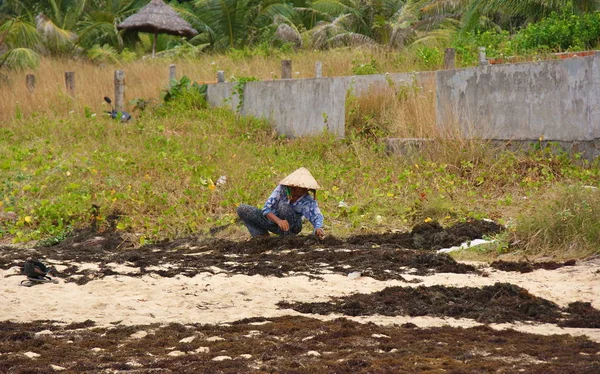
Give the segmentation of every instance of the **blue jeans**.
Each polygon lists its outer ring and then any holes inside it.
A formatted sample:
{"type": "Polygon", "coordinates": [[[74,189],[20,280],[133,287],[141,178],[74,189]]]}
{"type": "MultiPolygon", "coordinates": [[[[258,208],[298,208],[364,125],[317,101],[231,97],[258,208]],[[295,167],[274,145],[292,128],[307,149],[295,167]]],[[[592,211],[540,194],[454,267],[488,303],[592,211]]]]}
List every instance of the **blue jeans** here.
{"type": "Polygon", "coordinates": [[[252,237],[267,235],[270,232],[279,235],[296,235],[302,231],[302,215],[293,211],[293,209],[287,202],[280,202],[277,211],[277,215],[280,219],[285,220],[289,223],[289,230],[285,232],[281,230],[277,224],[271,221],[263,215],[262,210],[250,205],[240,204],[237,209],[237,213],[240,218],[248,229],[252,237]]]}

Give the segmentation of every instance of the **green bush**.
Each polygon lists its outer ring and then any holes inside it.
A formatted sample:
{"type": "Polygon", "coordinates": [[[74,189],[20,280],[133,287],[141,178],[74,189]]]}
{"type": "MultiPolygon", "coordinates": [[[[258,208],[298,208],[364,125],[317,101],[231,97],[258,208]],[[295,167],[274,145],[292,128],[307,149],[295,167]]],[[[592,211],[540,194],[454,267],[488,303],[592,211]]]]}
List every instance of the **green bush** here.
{"type": "Polygon", "coordinates": [[[553,14],[537,23],[531,23],[527,27],[516,34],[513,41],[515,49],[522,53],[540,50],[549,50],[553,52],[558,52],[570,50],[581,50],[593,48],[597,46],[600,35],[600,13],[591,13],[580,15],[551,13],[553,14]]]}
{"type": "Polygon", "coordinates": [[[371,59],[371,61],[367,63],[362,63],[359,61],[354,60],[353,63],[352,69],[352,73],[355,75],[367,75],[378,74],[380,73],[377,61],[373,59],[371,59]]]}
{"type": "Polygon", "coordinates": [[[425,46],[421,46],[416,49],[416,54],[419,61],[419,64],[422,69],[427,70],[435,69],[441,66],[443,62],[443,53],[438,48],[425,46]]]}
{"type": "Polygon", "coordinates": [[[176,102],[185,108],[192,108],[201,109],[207,107],[206,94],[207,88],[207,84],[199,84],[196,82],[192,82],[187,76],[183,76],[179,81],[172,79],[168,87],[161,94],[163,101],[170,104],[176,102]]]}
{"type": "Polygon", "coordinates": [[[503,31],[489,30],[482,32],[479,31],[467,33],[454,40],[452,47],[456,50],[460,65],[465,66],[476,65],[478,62],[478,57],[479,47],[485,47],[487,57],[496,58],[512,54],[512,48],[509,31],[503,31]]]}
{"type": "Polygon", "coordinates": [[[485,47],[487,58],[499,58],[518,55],[533,55],[543,53],[551,53],[571,50],[576,51],[596,48],[600,39],[600,13],[591,13],[580,15],[551,13],[551,15],[537,23],[531,23],[513,35],[505,30],[500,31],[492,30],[471,32],[459,35],[453,42],[452,47],[456,48],[459,65],[464,66],[476,65],[478,61],[478,47],[485,47]]]}

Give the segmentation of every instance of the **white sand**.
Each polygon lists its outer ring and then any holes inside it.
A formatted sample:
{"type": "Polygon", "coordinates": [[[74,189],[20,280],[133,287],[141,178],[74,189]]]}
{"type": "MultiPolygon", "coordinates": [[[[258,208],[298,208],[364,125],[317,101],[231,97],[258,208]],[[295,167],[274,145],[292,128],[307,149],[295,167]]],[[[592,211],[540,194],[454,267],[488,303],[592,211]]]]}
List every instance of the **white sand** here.
{"type": "MultiPolygon", "coordinates": [[[[101,325],[119,321],[127,325],[157,323],[201,323],[206,324],[225,323],[249,317],[271,317],[301,314],[291,310],[278,309],[276,303],[283,300],[304,302],[327,301],[329,297],[375,292],[389,286],[447,285],[476,287],[501,282],[511,283],[526,289],[532,294],[552,301],[563,307],[574,301],[591,302],[594,307],[600,309],[600,259],[550,271],[540,270],[524,274],[483,268],[490,275],[486,277],[470,274],[439,273],[431,276],[404,276],[408,279],[420,278],[423,283],[411,284],[395,281],[379,281],[366,277],[351,279],[343,275],[331,274],[323,275],[324,281],[312,280],[305,276],[294,276],[283,278],[270,277],[203,273],[191,278],[183,276],[164,278],[157,276],[132,277],[128,276],[110,276],[79,286],[73,283],[44,284],[31,287],[19,287],[22,276],[10,276],[19,273],[17,266],[5,271],[0,270],[0,320],[23,322],[45,319],[63,321],[67,323],[91,320],[101,325]]],[[[428,327],[445,325],[467,327],[479,325],[474,320],[425,317],[396,317],[370,316],[350,318],[357,321],[384,324],[399,324],[410,322],[420,327],[428,327]]],[[[509,328],[542,335],[559,334],[585,335],[600,343],[600,329],[560,328],[554,325],[528,323],[491,325],[499,329],[509,328]]],[[[314,318],[333,319],[339,315],[319,316],[314,318]]],[[[138,269],[129,268],[132,274],[138,269]]]]}

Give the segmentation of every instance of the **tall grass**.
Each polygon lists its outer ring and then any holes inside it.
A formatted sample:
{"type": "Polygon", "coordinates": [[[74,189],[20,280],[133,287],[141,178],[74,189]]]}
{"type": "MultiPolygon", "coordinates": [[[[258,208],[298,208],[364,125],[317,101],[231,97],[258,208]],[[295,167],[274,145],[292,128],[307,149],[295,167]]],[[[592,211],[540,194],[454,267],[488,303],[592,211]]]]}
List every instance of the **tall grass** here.
{"type": "MultiPolygon", "coordinates": [[[[378,73],[414,70],[418,57],[414,55],[402,55],[382,49],[363,49],[359,48],[296,53],[273,50],[257,51],[235,50],[223,55],[201,55],[197,60],[169,58],[145,59],[119,65],[95,65],[86,61],[46,59],[42,60],[40,67],[34,71],[24,71],[2,72],[8,76],[5,83],[0,82],[2,93],[0,97],[0,121],[16,117],[44,114],[61,118],[69,115],[83,115],[85,106],[97,114],[109,108],[103,103],[103,96],[114,96],[114,71],[118,69],[125,72],[125,102],[136,99],[159,100],[161,91],[166,87],[169,81],[169,65],[175,64],[178,78],[185,75],[194,81],[207,82],[216,81],[217,71],[224,70],[227,81],[242,77],[255,77],[261,80],[272,80],[281,78],[281,60],[287,59],[292,60],[293,78],[315,78],[315,65],[317,61],[322,62],[322,73],[324,77],[353,75],[353,67],[373,60],[377,61],[378,73]],[[75,72],[75,96],[71,97],[66,93],[64,73],[68,71],[75,72]],[[27,74],[34,74],[36,78],[36,87],[33,94],[28,93],[25,83],[27,74]]],[[[127,109],[133,109],[131,105],[127,109]]]]}
{"type": "Polygon", "coordinates": [[[403,138],[432,138],[440,135],[436,125],[435,94],[434,82],[428,82],[422,85],[416,83],[408,85],[390,83],[389,84],[372,86],[364,93],[359,96],[349,95],[347,99],[347,105],[346,126],[348,130],[362,136],[379,137],[383,136],[403,138]]]}
{"type": "Polygon", "coordinates": [[[578,257],[600,254],[600,191],[594,187],[575,185],[550,189],[543,198],[545,203],[528,209],[519,215],[513,237],[513,241],[528,254],[551,253],[560,258],[578,257]]]}

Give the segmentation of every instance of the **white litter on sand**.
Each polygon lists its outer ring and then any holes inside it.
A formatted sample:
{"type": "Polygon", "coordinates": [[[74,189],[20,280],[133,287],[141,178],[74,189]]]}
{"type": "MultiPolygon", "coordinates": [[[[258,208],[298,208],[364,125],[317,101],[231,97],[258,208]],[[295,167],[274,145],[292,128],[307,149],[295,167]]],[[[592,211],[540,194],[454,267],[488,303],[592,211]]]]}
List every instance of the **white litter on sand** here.
{"type": "Polygon", "coordinates": [[[460,246],[455,246],[447,248],[443,248],[438,250],[437,253],[446,253],[464,249],[470,248],[484,244],[486,244],[494,242],[494,240],[475,239],[473,240],[462,243],[460,246]]]}

